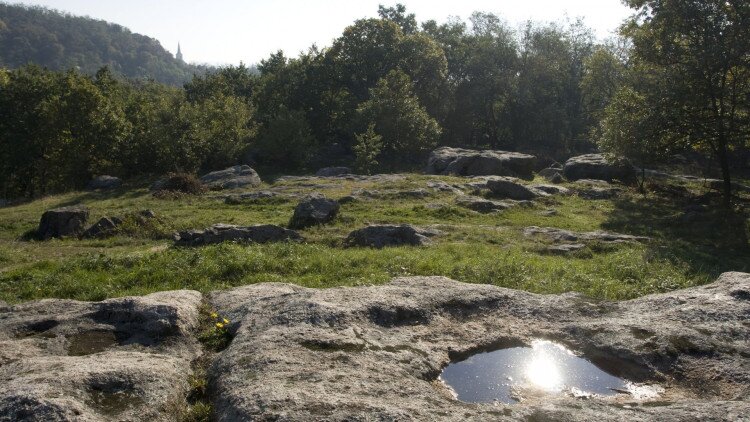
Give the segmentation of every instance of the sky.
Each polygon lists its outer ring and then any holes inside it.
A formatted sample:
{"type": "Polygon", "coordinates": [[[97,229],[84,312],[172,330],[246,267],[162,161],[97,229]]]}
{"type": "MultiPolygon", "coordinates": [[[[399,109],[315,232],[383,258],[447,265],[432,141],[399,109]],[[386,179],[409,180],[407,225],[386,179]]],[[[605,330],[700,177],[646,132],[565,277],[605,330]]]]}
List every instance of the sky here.
{"type": "Polygon", "coordinates": [[[295,56],[315,43],[320,47],[328,46],[345,28],[357,19],[376,16],[379,3],[390,7],[398,2],[405,4],[409,13],[415,13],[418,22],[433,19],[440,23],[451,17],[468,18],[473,11],[494,12],[514,28],[526,21],[547,22],[581,17],[600,39],[612,36],[619,25],[631,12],[618,0],[405,0],[389,2],[385,0],[128,0],[11,0],[6,2],[42,6],[117,23],[135,32],[155,38],[169,51],[176,53],[178,41],[187,62],[221,65],[244,63],[253,65],[277,50],[283,50],[287,56],[295,56]]]}

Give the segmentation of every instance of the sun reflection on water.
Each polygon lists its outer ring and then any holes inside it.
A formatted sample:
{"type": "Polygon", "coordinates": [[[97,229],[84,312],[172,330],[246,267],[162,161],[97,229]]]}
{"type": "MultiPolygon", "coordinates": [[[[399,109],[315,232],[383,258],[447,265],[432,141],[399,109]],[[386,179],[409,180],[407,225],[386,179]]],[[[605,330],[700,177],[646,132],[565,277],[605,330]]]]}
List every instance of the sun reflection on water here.
{"type": "Polygon", "coordinates": [[[557,361],[541,346],[546,342],[536,342],[532,344],[533,356],[525,370],[525,376],[532,386],[550,392],[559,392],[564,388],[563,379],[557,361]]]}

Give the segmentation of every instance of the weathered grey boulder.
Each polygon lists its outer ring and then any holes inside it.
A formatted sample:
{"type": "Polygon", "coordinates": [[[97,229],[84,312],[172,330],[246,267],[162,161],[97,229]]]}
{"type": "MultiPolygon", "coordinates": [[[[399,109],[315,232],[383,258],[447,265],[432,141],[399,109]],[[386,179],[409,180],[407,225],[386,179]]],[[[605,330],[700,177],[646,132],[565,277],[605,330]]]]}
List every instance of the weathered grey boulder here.
{"type": "Polygon", "coordinates": [[[89,215],[89,211],[86,207],[78,206],[73,207],[66,207],[50,210],[43,213],[37,232],[38,237],[44,240],[50,239],[55,237],[59,238],[71,236],[80,236],[83,232],[89,215]]]}
{"type": "Polygon", "coordinates": [[[431,244],[430,237],[437,235],[438,231],[424,229],[405,224],[401,225],[373,225],[351,232],[346,239],[345,243],[350,246],[381,248],[392,246],[422,246],[431,244]]]}
{"type": "Polygon", "coordinates": [[[200,178],[202,183],[211,189],[232,189],[242,187],[256,187],[261,184],[261,180],[256,171],[246,165],[238,165],[226,169],[209,173],[200,178]]]}
{"type": "Polygon", "coordinates": [[[530,155],[513,152],[490,150],[480,151],[446,147],[433,150],[429,158],[426,173],[433,174],[468,176],[494,175],[503,176],[510,176],[528,179],[533,178],[533,169],[536,158],[530,155]]]}
{"type": "Polygon", "coordinates": [[[201,246],[226,242],[236,242],[263,243],[289,241],[299,241],[303,239],[297,232],[274,225],[239,226],[224,224],[216,224],[203,230],[191,230],[175,233],[173,237],[176,246],[201,246]]]}
{"type": "Polygon", "coordinates": [[[353,173],[350,167],[326,167],[322,168],[316,172],[315,176],[322,177],[332,177],[345,175],[353,173]]]}
{"type": "Polygon", "coordinates": [[[87,188],[91,190],[95,190],[99,189],[104,190],[114,189],[120,187],[122,184],[122,180],[116,177],[112,176],[105,175],[101,175],[96,177],[88,183],[87,188]]]}
{"type": "Polygon", "coordinates": [[[293,229],[300,229],[323,224],[329,223],[337,216],[340,209],[340,204],[334,200],[326,198],[319,194],[313,194],[302,200],[296,207],[293,215],[289,223],[289,227],[293,229]]]}
{"type": "Polygon", "coordinates": [[[103,217],[92,226],[82,233],[82,238],[101,238],[113,235],[116,231],[118,226],[122,224],[122,219],[115,217],[103,217]]]}
{"type": "Polygon", "coordinates": [[[460,206],[482,213],[488,213],[502,211],[514,207],[517,203],[510,201],[495,201],[473,196],[463,196],[456,198],[456,203],[460,206]]]}
{"type": "Polygon", "coordinates": [[[623,234],[604,231],[582,232],[575,232],[556,228],[531,226],[524,229],[524,236],[542,236],[553,242],[562,242],[567,243],[585,241],[596,241],[608,243],[643,242],[651,240],[648,237],[623,234]]]}
{"type": "Polygon", "coordinates": [[[175,421],[187,406],[185,399],[190,388],[191,362],[201,354],[195,335],[202,295],[193,291],[175,291],[152,294],[148,296],[114,299],[101,302],[81,302],[69,300],[46,300],[27,303],[0,310],[0,421],[175,421]]]}
{"type": "Polygon", "coordinates": [[[579,294],[541,295],[478,284],[466,284],[440,277],[412,277],[395,279],[388,285],[321,289],[311,289],[280,283],[258,284],[211,294],[210,303],[233,322],[235,337],[211,368],[213,406],[218,421],[264,420],[393,421],[497,421],[656,421],[743,420],[750,411],[750,343],[746,332],[750,305],[750,274],[728,273],[709,285],[621,302],[593,301],[579,294]],[[531,344],[535,339],[553,339],[604,369],[638,384],[662,386],[665,390],[655,397],[640,398],[624,392],[612,397],[576,397],[574,393],[524,395],[520,404],[487,403],[471,404],[460,402],[438,378],[445,365],[480,352],[531,344]]]}
{"type": "Polygon", "coordinates": [[[588,154],[570,158],[565,164],[563,170],[565,178],[571,181],[582,179],[594,179],[610,181],[618,180],[623,183],[630,184],[636,181],[636,169],[630,162],[624,159],[618,159],[610,160],[601,154],[588,154]]]}
{"type": "Polygon", "coordinates": [[[547,195],[543,193],[525,186],[512,178],[497,178],[492,180],[487,181],[487,187],[493,195],[500,198],[504,198],[516,200],[532,200],[540,196],[547,195]]]}
{"type": "Polygon", "coordinates": [[[441,181],[432,180],[427,182],[427,187],[436,191],[441,192],[449,192],[459,194],[463,194],[463,191],[457,187],[441,181]]]}
{"type": "Polygon", "coordinates": [[[534,191],[540,191],[550,195],[566,195],[570,194],[570,189],[560,186],[543,184],[535,184],[528,187],[534,191]]]}

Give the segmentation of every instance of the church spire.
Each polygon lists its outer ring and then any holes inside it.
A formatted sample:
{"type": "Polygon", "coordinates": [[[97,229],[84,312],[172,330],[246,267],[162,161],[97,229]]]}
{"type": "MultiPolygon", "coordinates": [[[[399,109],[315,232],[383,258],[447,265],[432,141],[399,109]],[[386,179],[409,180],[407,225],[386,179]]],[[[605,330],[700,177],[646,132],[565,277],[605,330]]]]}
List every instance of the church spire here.
{"type": "Polygon", "coordinates": [[[181,47],[179,41],[178,43],[178,49],[176,55],[176,59],[181,62],[183,62],[183,55],[181,51],[181,47]]]}

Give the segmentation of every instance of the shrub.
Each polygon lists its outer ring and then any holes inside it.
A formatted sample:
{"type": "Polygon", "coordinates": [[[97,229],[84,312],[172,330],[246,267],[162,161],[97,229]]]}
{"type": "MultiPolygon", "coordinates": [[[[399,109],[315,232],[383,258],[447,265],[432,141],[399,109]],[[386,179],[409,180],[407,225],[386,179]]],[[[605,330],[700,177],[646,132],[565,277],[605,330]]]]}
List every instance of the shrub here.
{"type": "Polygon", "coordinates": [[[191,174],[183,173],[169,173],[166,179],[157,192],[161,191],[176,192],[192,195],[199,195],[205,192],[206,188],[197,177],[191,174]]]}

